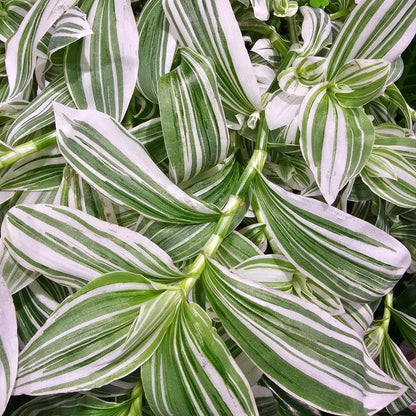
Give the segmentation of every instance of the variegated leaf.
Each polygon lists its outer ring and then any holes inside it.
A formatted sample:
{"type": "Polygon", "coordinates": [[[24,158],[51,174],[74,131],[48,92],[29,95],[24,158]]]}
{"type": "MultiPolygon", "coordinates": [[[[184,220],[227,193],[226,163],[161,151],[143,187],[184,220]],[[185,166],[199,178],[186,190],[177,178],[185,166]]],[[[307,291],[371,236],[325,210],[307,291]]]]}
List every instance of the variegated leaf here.
{"type": "Polygon", "coordinates": [[[173,279],[183,277],[167,254],[147,238],[130,230],[95,218],[79,210],[58,206],[37,204],[33,205],[19,205],[9,211],[2,225],[2,237],[11,254],[23,266],[31,270],[38,271],[64,285],[79,287],[105,273],[119,270],[140,273],[158,280],[169,282],[173,279]]]}
{"type": "Polygon", "coordinates": [[[30,85],[35,68],[38,44],[41,39],[63,13],[77,2],[77,0],[37,0],[25,16],[17,31],[9,40],[7,44],[6,57],[5,61],[10,88],[8,100],[15,100],[20,98],[25,90],[30,85]]]}
{"type": "MultiPolygon", "coordinates": [[[[20,355],[18,375],[14,390],[14,394],[43,394],[84,390],[104,385],[135,370],[122,361],[122,352],[130,327],[139,313],[141,306],[163,292],[155,289],[140,275],[122,272],[114,272],[96,279],[63,302],[28,343],[20,355]]],[[[140,365],[139,357],[137,357],[136,368],[140,365]]]]}
{"type": "Polygon", "coordinates": [[[355,58],[376,59],[382,59],[392,62],[404,51],[416,33],[416,3],[412,0],[361,0],[354,9],[343,26],[334,43],[328,56],[328,79],[332,79],[341,67],[347,62],[355,58]]]}
{"type": "Polygon", "coordinates": [[[0,394],[0,413],[3,413],[6,408],[9,399],[15,382],[17,371],[19,349],[18,348],[17,328],[15,310],[12,298],[5,282],[0,275],[0,302],[1,306],[0,311],[0,394]]]}
{"type": "Polygon", "coordinates": [[[303,6],[299,9],[303,16],[302,31],[303,45],[301,46],[296,45],[292,46],[291,50],[295,51],[298,55],[303,57],[317,55],[320,50],[329,43],[332,41],[331,22],[330,16],[321,8],[314,8],[307,6],[303,6]]]}
{"type": "Polygon", "coordinates": [[[6,5],[7,15],[2,17],[0,20],[0,40],[5,43],[18,29],[21,22],[36,0],[9,0],[6,5]]]}
{"type": "Polygon", "coordinates": [[[356,302],[347,301],[343,300],[343,304],[345,313],[335,317],[339,320],[347,325],[351,328],[362,338],[364,338],[364,335],[373,321],[373,312],[369,304],[365,304],[356,302]]]}
{"type": "Polygon", "coordinates": [[[212,327],[210,320],[206,313],[196,304],[183,304],[174,323],[172,324],[159,348],[149,361],[143,367],[142,372],[143,382],[147,400],[155,414],[161,416],[168,415],[229,415],[258,415],[250,388],[241,371],[236,364],[220,338],[212,327]]]}
{"type": "Polygon", "coordinates": [[[56,146],[50,146],[18,161],[3,171],[0,177],[0,189],[7,190],[21,190],[32,191],[57,189],[62,179],[63,170],[65,166],[65,161],[59,152],[56,146]]]}
{"type": "Polygon", "coordinates": [[[150,101],[154,103],[158,103],[157,92],[159,79],[170,71],[174,56],[177,46],[177,42],[170,32],[169,23],[164,13],[162,5],[162,0],[152,0],[147,2],[144,8],[141,12],[137,23],[137,27],[139,35],[139,66],[137,82],[137,87],[143,95],[150,101]]]}
{"type": "Polygon", "coordinates": [[[398,241],[374,226],[353,216],[319,201],[290,193],[258,176],[255,180],[255,192],[263,222],[267,224],[272,240],[289,260],[303,273],[320,285],[341,297],[352,301],[365,302],[376,299],[390,291],[410,265],[410,255],[407,249],[398,241]]]}
{"type": "Polygon", "coordinates": [[[185,3],[178,0],[163,0],[163,6],[174,35],[181,46],[187,46],[210,59],[214,65],[220,92],[225,106],[237,113],[247,115],[262,108],[259,89],[256,80],[252,65],[249,59],[240,30],[229,0],[191,0],[185,3]]]}
{"type": "Polygon", "coordinates": [[[231,273],[213,261],[209,261],[203,277],[208,299],[229,334],[255,363],[273,380],[282,388],[303,401],[327,412],[343,415],[371,414],[382,408],[403,393],[404,388],[381,371],[367,355],[362,341],[354,331],[317,307],[292,295],[271,289],[253,282],[240,278],[236,273],[231,273]]]}
{"type": "Polygon", "coordinates": [[[392,308],[390,310],[395,322],[399,328],[401,333],[405,339],[412,348],[412,349],[416,351],[416,318],[396,309],[392,308]]]}
{"type": "Polygon", "coordinates": [[[227,155],[230,142],[225,116],[221,104],[214,70],[207,59],[187,48],[181,48],[181,64],[171,72],[160,79],[158,95],[161,119],[167,152],[170,162],[170,170],[175,183],[181,183],[214,166],[223,161],[227,155]]]}
{"type": "Polygon", "coordinates": [[[6,142],[12,146],[20,145],[29,139],[31,134],[46,126],[51,125],[54,121],[52,102],[57,102],[72,107],[76,107],[68,90],[64,77],[60,76],[46,87],[16,118],[10,127],[7,131],[6,142]]]}
{"type": "Polygon", "coordinates": [[[48,54],[50,58],[57,51],[86,36],[93,34],[85,13],[77,7],[73,7],[65,12],[58,20],[52,33],[48,46],[48,54]]]}
{"type": "Polygon", "coordinates": [[[85,2],[82,10],[88,14],[88,22],[94,34],[83,38],[80,42],[72,43],[68,48],[65,57],[65,75],[70,92],[77,107],[83,109],[87,108],[96,109],[110,115],[121,122],[132,97],[136,83],[138,64],[138,34],[132,9],[129,1],[110,0],[104,1],[85,2]]]}
{"type": "Polygon", "coordinates": [[[379,59],[355,59],[342,66],[336,75],[330,88],[331,92],[342,106],[349,107],[359,107],[364,105],[371,101],[381,94],[385,87],[390,70],[390,66],[389,62],[379,59]]]}
{"type": "MultiPolygon", "coordinates": [[[[267,124],[271,131],[278,128],[290,125],[293,120],[297,119],[304,96],[290,95],[278,89],[276,92],[271,95],[270,100],[267,105],[265,111],[267,124]]],[[[298,127],[296,121],[295,126],[297,130],[298,127]]]]}
{"type": "Polygon", "coordinates": [[[301,106],[299,115],[301,134],[301,145],[302,153],[311,170],[324,197],[328,204],[333,204],[339,192],[348,182],[359,174],[370,156],[375,137],[373,124],[360,108],[344,108],[328,92],[326,84],[321,84],[312,89],[305,98],[301,106]]]}
{"type": "Polygon", "coordinates": [[[416,170],[411,163],[395,152],[391,150],[380,148],[375,148],[369,160],[377,166],[381,164],[381,170],[385,170],[388,174],[374,174],[374,168],[370,165],[368,170],[366,166],[361,174],[364,183],[376,194],[382,198],[399,206],[403,207],[412,208],[416,208],[416,170]],[[383,163],[387,163],[390,170],[385,169],[383,163]]]}
{"type": "Polygon", "coordinates": [[[64,106],[55,104],[54,108],[60,149],[66,160],[78,174],[92,186],[114,202],[132,208],[150,218],[160,221],[178,223],[204,223],[214,220],[219,217],[219,211],[213,206],[191,197],[171,182],[152,160],[138,140],[122,127],[118,122],[107,115],[94,110],[74,110],[64,106]]]}
{"type": "Polygon", "coordinates": [[[270,13],[269,13],[271,6],[271,0],[250,0],[254,13],[254,16],[258,19],[263,21],[267,21],[269,18],[270,13]]]}

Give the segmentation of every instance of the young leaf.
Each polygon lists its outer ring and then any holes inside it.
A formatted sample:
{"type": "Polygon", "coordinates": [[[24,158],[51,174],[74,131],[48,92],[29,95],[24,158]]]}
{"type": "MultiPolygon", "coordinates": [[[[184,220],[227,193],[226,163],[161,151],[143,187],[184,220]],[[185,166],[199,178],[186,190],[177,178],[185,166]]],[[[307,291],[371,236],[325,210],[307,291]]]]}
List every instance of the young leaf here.
{"type": "Polygon", "coordinates": [[[375,137],[374,128],[370,120],[360,108],[344,108],[328,93],[327,86],[321,84],[311,90],[305,98],[300,109],[301,149],[304,157],[315,177],[317,183],[326,201],[330,204],[334,202],[340,190],[352,179],[359,174],[370,156],[375,137]]]}
{"type": "Polygon", "coordinates": [[[8,100],[19,100],[25,90],[30,84],[35,68],[36,61],[38,53],[37,50],[38,43],[59,17],[69,8],[77,2],[77,0],[37,0],[25,16],[17,31],[9,40],[7,44],[6,57],[5,61],[9,83],[10,90],[8,100]]]}
{"type": "Polygon", "coordinates": [[[332,292],[343,298],[354,301],[365,302],[376,299],[390,291],[410,265],[410,253],[402,244],[381,230],[366,222],[316,200],[296,195],[286,191],[261,177],[256,177],[255,182],[255,193],[263,220],[267,225],[274,242],[288,259],[305,275],[332,292]]]}
{"type": "Polygon", "coordinates": [[[14,392],[16,394],[41,394],[78,391],[98,387],[130,373],[120,358],[129,329],[143,304],[159,295],[162,291],[156,290],[140,275],[122,272],[114,272],[96,279],[64,301],[29,342],[21,353],[19,360],[19,370],[14,392]]]}
{"type": "Polygon", "coordinates": [[[141,273],[146,276],[169,282],[173,279],[183,277],[167,254],[148,239],[135,232],[95,218],[79,210],[57,206],[38,204],[34,205],[21,205],[11,208],[2,224],[2,238],[12,255],[26,268],[40,272],[61,284],[79,288],[102,274],[118,270],[123,271],[141,273]]]}
{"type": "Polygon", "coordinates": [[[213,62],[217,76],[219,90],[225,105],[236,113],[249,115],[254,111],[262,108],[259,90],[252,65],[249,59],[238,24],[229,1],[219,0],[209,0],[203,3],[196,0],[190,0],[185,3],[178,0],[163,0],[164,9],[171,26],[172,32],[181,46],[186,46],[207,57],[213,62]]]}
{"type": "Polygon", "coordinates": [[[16,378],[19,352],[18,347],[17,328],[15,310],[12,298],[2,277],[0,277],[0,323],[1,321],[0,330],[0,413],[3,414],[12,391],[16,378]]]}
{"type": "Polygon", "coordinates": [[[148,362],[144,364],[142,371],[143,383],[147,399],[154,413],[161,416],[169,414],[182,415],[238,415],[258,415],[249,385],[220,338],[215,331],[207,314],[196,304],[183,304],[179,311],[174,323],[170,327],[162,343],[156,352],[148,362]]]}
{"type": "Polygon", "coordinates": [[[334,43],[328,56],[328,69],[327,76],[330,81],[342,66],[347,62],[355,58],[376,59],[382,59],[392,62],[403,52],[412,39],[416,32],[416,3],[412,0],[361,0],[354,9],[343,26],[334,43]]]}
{"type": "Polygon", "coordinates": [[[170,71],[177,45],[176,41],[170,32],[169,23],[165,16],[162,6],[162,0],[152,0],[147,2],[144,8],[141,12],[137,23],[137,27],[139,35],[139,64],[138,77],[136,83],[139,90],[145,98],[154,103],[158,103],[157,92],[157,86],[159,79],[170,71]]]}
{"type": "Polygon", "coordinates": [[[392,175],[381,175],[375,176],[371,170],[366,168],[361,172],[361,176],[365,184],[376,194],[382,198],[399,206],[403,207],[412,208],[416,208],[416,171],[411,163],[395,152],[390,150],[379,148],[375,148],[369,160],[371,161],[373,156],[380,158],[382,162],[387,162],[392,171],[392,175]]]}
{"type": "Polygon", "coordinates": [[[54,104],[59,146],[62,153],[73,169],[83,177],[91,186],[116,203],[136,210],[147,217],[160,221],[178,223],[205,223],[216,219],[220,216],[218,209],[191,197],[171,182],[150,158],[143,146],[116,121],[107,115],[94,110],[74,110],[64,106],[54,104]]]}
{"type": "Polygon", "coordinates": [[[73,7],[65,12],[59,19],[56,24],[48,45],[48,51],[49,59],[57,51],[86,36],[93,34],[85,13],[77,7],[73,7]]]}
{"type": "Polygon", "coordinates": [[[353,415],[373,413],[382,408],[403,393],[404,388],[382,372],[367,355],[362,341],[355,332],[312,304],[287,293],[273,290],[241,278],[235,273],[230,272],[213,261],[209,261],[203,276],[207,297],[227,331],[249,357],[274,381],[281,387],[303,401],[325,411],[342,415],[353,415]]]}
{"type": "Polygon", "coordinates": [[[171,174],[175,183],[183,182],[212,167],[223,161],[228,153],[230,141],[225,117],[217,87],[215,72],[210,63],[206,58],[187,48],[181,48],[181,64],[171,72],[160,79],[158,95],[161,119],[167,152],[169,157],[171,174]]]}
{"type": "Polygon", "coordinates": [[[136,82],[138,66],[138,35],[134,17],[130,2],[114,0],[102,1],[96,0],[92,2],[84,3],[88,18],[93,34],[69,46],[66,53],[64,66],[66,79],[70,92],[77,107],[83,109],[87,108],[96,109],[110,115],[121,122],[123,118],[133,94],[136,82]]]}
{"type": "Polygon", "coordinates": [[[340,68],[333,81],[333,86],[330,87],[331,91],[342,106],[349,107],[359,107],[364,105],[371,101],[381,94],[386,85],[390,69],[390,64],[386,61],[379,59],[354,59],[340,68]]]}

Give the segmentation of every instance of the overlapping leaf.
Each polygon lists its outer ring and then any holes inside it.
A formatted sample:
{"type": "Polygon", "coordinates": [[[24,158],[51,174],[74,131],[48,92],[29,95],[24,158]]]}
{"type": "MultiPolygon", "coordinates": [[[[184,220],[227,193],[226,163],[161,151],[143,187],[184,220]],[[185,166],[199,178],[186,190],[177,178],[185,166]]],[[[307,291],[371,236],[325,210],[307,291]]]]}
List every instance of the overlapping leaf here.
{"type": "Polygon", "coordinates": [[[328,79],[332,79],[338,70],[347,62],[355,58],[375,59],[379,58],[392,62],[403,52],[412,39],[416,32],[416,26],[414,22],[416,18],[416,3],[412,0],[361,0],[349,16],[342,29],[335,41],[328,56],[328,79]]]}
{"type": "Polygon", "coordinates": [[[183,182],[212,167],[223,161],[227,155],[230,141],[225,117],[217,87],[215,72],[210,63],[206,58],[184,47],[181,51],[181,64],[171,72],[160,79],[158,95],[161,119],[167,152],[170,162],[170,169],[175,183],[183,182]]]}
{"type": "Polygon", "coordinates": [[[212,60],[218,78],[219,90],[225,105],[237,113],[248,115],[254,111],[262,108],[259,90],[252,66],[240,30],[229,1],[217,0],[202,1],[198,0],[192,0],[185,3],[178,0],[163,0],[163,8],[171,26],[172,32],[181,46],[187,46],[212,60]]]}
{"type": "Polygon", "coordinates": [[[258,415],[248,383],[218,335],[212,327],[209,317],[201,308],[194,304],[184,304],[179,311],[177,318],[170,328],[159,348],[149,361],[143,366],[142,373],[145,392],[150,405],[155,414],[162,416],[169,414],[194,415],[258,415]]]}
{"type": "Polygon", "coordinates": [[[2,17],[0,20],[0,40],[5,43],[18,29],[20,24],[27,13],[36,0],[11,0],[6,3],[7,15],[2,17]]]}
{"type": "Polygon", "coordinates": [[[69,8],[77,2],[77,0],[37,0],[30,10],[25,16],[17,31],[7,43],[6,58],[5,62],[6,66],[10,89],[9,100],[19,99],[30,83],[34,72],[37,55],[37,49],[38,43],[59,17],[69,8]]]}
{"type": "Polygon", "coordinates": [[[66,299],[45,323],[20,354],[18,375],[15,390],[16,394],[28,393],[32,394],[76,391],[100,386],[128,374],[127,367],[116,360],[120,355],[129,330],[142,305],[160,294],[161,290],[154,290],[144,278],[136,274],[119,272],[105,275],[90,283],[74,295],[66,299]]]}
{"type": "Polygon", "coordinates": [[[138,35],[134,17],[130,2],[113,0],[103,1],[97,1],[84,3],[83,11],[88,13],[88,21],[94,34],[84,38],[79,42],[73,43],[68,47],[65,59],[65,75],[70,92],[78,108],[87,108],[96,109],[108,114],[121,121],[127,109],[135,88],[138,68],[138,35]]]}
{"type": "Polygon", "coordinates": [[[164,14],[162,6],[162,0],[150,0],[146,5],[140,14],[137,24],[137,28],[139,33],[139,68],[137,82],[137,86],[141,93],[150,101],[154,103],[158,103],[157,94],[157,85],[160,78],[170,71],[174,56],[177,46],[177,42],[170,32],[169,27],[169,23],[164,14]]]}
{"type": "Polygon", "coordinates": [[[275,185],[258,176],[255,180],[255,193],[262,214],[274,241],[285,255],[299,270],[319,284],[345,299],[362,302],[374,300],[386,293],[393,287],[410,265],[410,253],[401,243],[374,226],[366,222],[316,200],[292,194],[275,185]]]}
{"type": "Polygon", "coordinates": [[[370,156],[375,137],[373,124],[360,108],[344,108],[328,93],[326,85],[319,85],[311,90],[305,98],[300,109],[301,147],[303,155],[315,177],[323,196],[330,205],[334,202],[340,190],[361,171],[370,156]]]}
{"type": "Polygon", "coordinates": [[[59,146],[62,153],[70,165],[92,186],[113,201],[117,203],[134,209],[146,216],[159,221],[179,223],[199,223],[212,221],[219,217],[218,209],[189,196],[170,181],[152,160],[140,143],[112,118],[95,110],[74,110],[63,106],[54,104],[59,146]]]}
{"type": "Polygon", "coordinates": [[[17,372],[18,356],[19,351],[18,347],[17,328],[15,310],[12,298],[8,290],[7,286],[2,277],[0,277],[0,299],[1,303],[0,314],[0,392],[0,411],[2,414],[5,409],[13,388],[15,381],[17,372]]]}
{"type": "Polygon", "coordinates": [[[402,394],[403,387],[387,376],[368,358],[362,341],[355,332],[315,306],[292,295],[273,290],[241,278],[236,273],[232,273],[210,260],[203,277],[208,299],[227,331],[254,362],[273,380],[285,390],[304,401],[320,409],[337,414],[347,415],[370,414],[374,413],[402,394]]]}
{"type": "Polygon", "coordinates": [[[34,205],[20,205],[10,210],[2,224],[2,238],[12,255],[26,268],[40,272],[58,282],[70,286],[81,287],[88,282],[103,274],[117,270],[140,273],[160,279],[169,281],[174,278],[179,278],[183,275],[177,270],[169,256],[162,250],[148,239],[135,232],[95,218],[79,210],[57,206],[38,204],[34,205]]]}

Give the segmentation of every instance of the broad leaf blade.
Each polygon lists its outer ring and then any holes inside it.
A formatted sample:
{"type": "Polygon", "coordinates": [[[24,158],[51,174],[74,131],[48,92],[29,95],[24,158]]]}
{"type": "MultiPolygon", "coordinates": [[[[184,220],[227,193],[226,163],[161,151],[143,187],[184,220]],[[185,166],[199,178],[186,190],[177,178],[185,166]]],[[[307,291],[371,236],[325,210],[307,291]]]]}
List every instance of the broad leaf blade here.
{"type": "Polygon", "coordinates": [[[95,0],[90,6],[87,12],[88,18],[93,34],[84,38],[79,42],[71,44],[66,53],[64,69],[66,78],[70,92],[78,108],[87,108],[96,109],[110,115],[119,121],[123,118],[133,94],[136,82],[138,66],[138,35],[133,13],[130,2],[114,0],[103,1],[95,0]]]}
{"type": "Polygon", "coordinates": [[[204,223],[219,218],[219,212],[216,208],[191,197],[172,183],[157,166],[152,160],[142,145],[117,122],[109,116],[94,110],[75,110],[55,104],[54,108],[58,133],[58,142],[62,153],[70,165],[93,187],[113,201],[136,210],[149,218],[164,222],[185,223],[204,223]]]}
{"type": "Polygon", "coordinates": [[[285,255],[300,271],[325,288],[343,298],[354,301],[365,302],[376,299],[390,291],[410,265],[410,255],[407,249],[398,241],[374,226],[337,209],[315,200],[290,193],[258,176],[255,180],[255,193],[262,214],[274,241],[285,255]]]}
{"type": "Polygon", "coordinates": [[[98,387],[125,375],[125,371],[117,360],[120,355],[130,327],[139,312],[142,304],[156,297],[162,291],[154,290],[142,276],[129,273],[116,272],[98,278],[64,301],[26,346],[20,355],[18,378],[14,390],[15,394],[39,394],[76,391],[98,387]]]}
{"type": "Polygon", "coordinates": [[[20,205],[11,209],[3,222],[2,235],[3,240],[13,256],[26,268],[38,271],[51,278],[59,283],[76,287],[81,287],[90,281],[105,273],[119,270],[123,271],[141,273],[159,280],[168,281],[182,276],[166,253],[148,239],[139,234],[132,231],[98,219],[78,210],[57,206],[38,204],[34,205],[20,205]]]}
{"type": "Polygon", "coordinates": [[[194,304],[183,304],[174,322],[167,333],[160,347],[148,362],[144,365],[142,370],[143,382],[147,398],[152,409],[156,415],[177,414],[192,416],[196,414],[205,415],[257,415],[249,385],[220,338],[212,327],[209,317],[201,308],[194,304]]]}
{"type": "Polygon", "coordinates": [[[0,311],[0,394],[0,412],[3,414],[12,391],[15,381],[17,372],[18,356],[19,351],[18,347],[17,328],[15,310],[12,298],[2,277],[0,277],[0,302],[1,306],[0,311]]]}
{"type": "Polygon", "coordinates": [[[252,65],[249,59],[238,24],[229,1],[219,0],[210,0],[203,3],[196,0],[192,0],[185,3],[178,0],[163,0],[163,6],[174,35],[181,46],[187,46],[212,60],[217,74],[220,93],[226,106],[235,112],[247,115],[258,109],[262,109],[259,90],[252,65]]]}
{"type": "Polygon", "coordinates": [[[157,92],[158,88],[157,86],[159,79],[170,71],[174,56],[177,46],[177,42],[170,32],[169,23],[164,13],[162,5],[162,0],[152,0],[147,2],[144,8],[141,12],[137,23],[137,27],[139,35],[139,66],[137,82],[137,86],[141,93],[150,101],[154,103],[158,103],[157,92]]]}
{"type": "Polygon", "coordinates": [[[203,276],[208,299],[229,334],[255,363],[273,380],[284,389],[305,402],[325,411],[337,414],[354,416],[360,414],[372,413],[382,408],[403,393],[403,387],[388,377],[367,357],[362,340],[352,330],[310,303],[283,292],[273,290],[241,278],[235,272],[234,274],[210,260],[203,276]]]}
{"type": "Polygon", "coordinates": [[[325,85],[321,85],[312,89],[303,102],[300,111],[301,145],[302,153],[311,170],[322,193],[328,204],[333,204],[340,190],[352,179],[359,174],[370,156],[375,137],[372,123],[362,110],[357,108],[344,108],[329,94],[325,85]]]}
{"type": "Polygon", "coordinates": [[[228,153],[230,141],[224,113],[220,100],[214,69],[206,58],[185,47],[181,51],[181,65],[160,79],[158,95],[161,119],[167,152],[170,162],[171,173],[176,184],[183,182],[212,167],[223,161],[228,153]]]}

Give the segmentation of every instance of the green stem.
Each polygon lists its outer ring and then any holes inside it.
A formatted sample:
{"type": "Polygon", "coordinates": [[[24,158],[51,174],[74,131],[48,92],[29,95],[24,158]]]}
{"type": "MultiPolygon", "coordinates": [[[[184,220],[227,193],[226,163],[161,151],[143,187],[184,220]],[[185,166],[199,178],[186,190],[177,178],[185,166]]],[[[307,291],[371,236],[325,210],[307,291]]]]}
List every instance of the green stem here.
{"type": "Polygon", "coordinates": [[[267,150],[268,128],[265,119],[265,115],[263,111],[260,116],[259,129],[255,150],[240,178],[235,191],[229,198],[223,210],[223,213],[216,225],[214,232],[200,253],[190,267],[187,278],[183,280],[181,286],[184,290],[187,295],[197,281],[206,266],[206,260],[213,257],[227,234],[231,224],[237,211],[245,202],[245,195],[251,183],[258,171],[262,171],[267,155],[267,150]]]}
{"type": "Polygon", "coordinates": [[[391,309],[393,305],[393,291],[391,291],[385,296],[384,305],[384,311],[382,320],[383,322],[381,326],[387,335],[391,316],[391,309]]]}
{"type": "Polygon", "coordinates": [[[290,40],[292,44],[297,44],[298,42],[298,35],[296,27],[296,16],[290,16],[292,17],[288,17],[289,33],[290,40]]]}
{"type": "Polygon", "coordinates": [[[269,37],[269,39],[274,49],[284,58],[287,54],[289,50],[289,47],[287,46],[285,42],[279,34],[274,30],[273,30],[269,37]]]}
{"type": "Polygon", "coordinates": [[[142,405],[143,391],[143,387],[141,382],[139,382],[132,391],[131,396],[132,403],[129,412],[126,416],[142,416],[142,405]]]}
{"type": "Polygon", "coordinates": [[[330,18],[331,20],[335,20],[349,15],[351,12],[351,10],[349,9],[345,9],[343,10],[342,10],[332,14],[330,14],[330,18]]]}
{"type": "Polygon", "coordinates": [[[51,145],[56,143],[56,132],[52,132],[54,133],[49,133],[27,142],[21,145],[16,146],[14,149],[4,153],[0,157],[0,168],[7,166],[27,156],[37,152],[51,145]]]}

